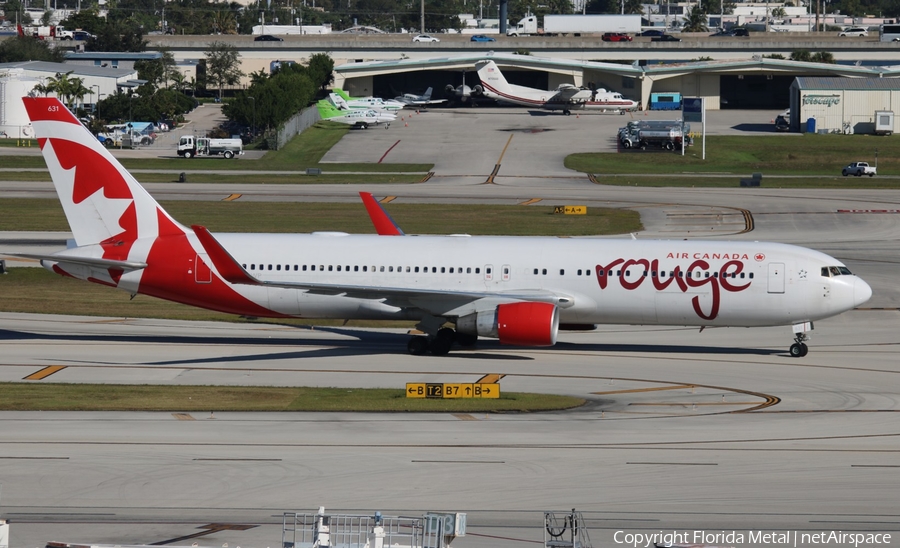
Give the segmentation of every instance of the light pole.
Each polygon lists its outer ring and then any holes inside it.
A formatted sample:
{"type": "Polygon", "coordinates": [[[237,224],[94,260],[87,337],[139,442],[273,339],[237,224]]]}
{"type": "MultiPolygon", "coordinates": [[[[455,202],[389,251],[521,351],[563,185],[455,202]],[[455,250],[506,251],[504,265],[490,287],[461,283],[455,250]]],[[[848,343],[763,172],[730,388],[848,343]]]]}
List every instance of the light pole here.
{"type": "Polygon", "coordinates": [[[97,104],[99,100],[100,96],[100,85],[90,85],[91,90],[92,100],[94,108],[95,117],[99,118],[99,112],[97,104]],[[97,99],[93,101],[93,89],[97,87],[97,99]]]}
{"type": "Polygon", "coordinates": [[[249,99],[253,101],[253,123],[251,131],[252,133],[253,138],[255,139],[255,127],[256,123],[255,102],[255,97],[251,96],[248,96],[248,100],[249,99]]]}

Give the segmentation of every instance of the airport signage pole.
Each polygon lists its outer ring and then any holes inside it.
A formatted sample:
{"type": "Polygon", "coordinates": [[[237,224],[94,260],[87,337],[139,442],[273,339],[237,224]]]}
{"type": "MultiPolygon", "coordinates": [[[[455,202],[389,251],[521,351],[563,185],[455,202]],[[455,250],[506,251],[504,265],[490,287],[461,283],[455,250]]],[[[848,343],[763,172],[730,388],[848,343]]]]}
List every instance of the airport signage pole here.
{"type": "Polygon", "coordinates": [[[684,97],[682,103],[682,155],[684,155],[684,150],[686,142],[684,131],[684,124],[687,122],[700,123],[702,135],[702,159],[705,159],[705,138],[706,134],[705,113],[705,102],[704,98],[690,98],[684,97]]]}

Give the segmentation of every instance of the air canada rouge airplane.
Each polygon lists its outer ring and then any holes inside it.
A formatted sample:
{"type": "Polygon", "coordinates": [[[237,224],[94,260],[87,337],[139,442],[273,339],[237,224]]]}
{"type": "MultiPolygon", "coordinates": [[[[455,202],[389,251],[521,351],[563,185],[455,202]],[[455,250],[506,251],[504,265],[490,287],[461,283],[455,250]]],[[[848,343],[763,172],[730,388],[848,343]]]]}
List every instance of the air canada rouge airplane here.
{"type": "Polygon", "coordinates": [[[805,356],[813,321],[837,315],[869,300],[872,289],[836,259],[811,249],[777,243],[722,241],[656,241],[579,238],[471,236],[408,236],[368,197],[367,208],[380,234],[361,235],[331,232],[304,234],[211,233],[202,226],[185,227],[172,218],[75,117],[56,98],[23,98],[74,237],[75,247],[49,255],[23,255],[41,260],[43,266],[56,273],[124,290],[228,313],[264,317],[413,320],[425,336],[412,336],[407,347],[411,354],[447,354],[454,344],[470,346],[480,337],[498,338],[501,343],[523,346],[555,345],[560,325],[631,324],[718,327],[793,326],[792,356],[805,356]]]}

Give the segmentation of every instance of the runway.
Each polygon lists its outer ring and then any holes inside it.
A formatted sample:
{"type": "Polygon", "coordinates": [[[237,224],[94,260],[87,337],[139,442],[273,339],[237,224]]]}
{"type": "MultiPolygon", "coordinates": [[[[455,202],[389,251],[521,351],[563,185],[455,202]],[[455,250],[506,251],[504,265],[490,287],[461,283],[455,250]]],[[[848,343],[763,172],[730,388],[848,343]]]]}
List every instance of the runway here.
{"type": "Polygon", "coordinates": [[[809,356],[801,361],[786,356],[787,328],[690,330],[673,328],[605,327],[594,333],[566,333],[552,350],[518,350],[490,343],[443,358],[407,356],[402,333],[388,330],[304,329],[284,327],[2,314],[2,381],[17,381],[50,365],[65,367],[40,381],[129,383],[402,387],[406,382],[472,382],[486,373],[502,375],[501,389],[578,395],[591,401],[585,408],[564,412],[516,415],[493,414],[205,413],[3,413],[2,448],[4,514],[13,520],[15,546],[36,546],[53,539],[117,543],[155,543],[194,533],[209,522],[255,525],[243,531],[223,530],[202,536],[201,545],[271,546],[279,540],[282,510],[314,511],[320,504],[332,511],[416,515],[427,510],[467,511],[469,535],[456,541],[458,546],[525,546],[541,540],[541,510],[575,508],[586,513],[594,542],[609,546],[616,531],[768,529],[898,531],[900,516],[896,513],[898,420],[897,311],[857,311],[817,324],[809,356]]]}
{"type": "MultiPolygon", "coordinates": [[[[591,402],[578,410],[535,414],[477,414],[223,413],[98,413],[0,412],[0,516],[12,519],[11,547],[43,546],[47,541],[261,547],[279,544],[283,511],[313,512],[320,506],[335,512],[420,515],[427,511],[467,512],[469,533],[452,544],[460,548],[519,548],[543,543],[543,510],[584,511],[594,546],[620,545],[615,532],[702,531],[861,531],[899,534],[897,455],[900,451],[897,257],[897,214],[898,197],[894,191],[743,189],[644,189],[596,185],[557,166],[520,167],[490,184],[475,184],[475,177],[438,177],[418,185],[375,185],[371,187],[247,185],[247,199],[351,200],[360,189],[409,201],[519,203],[535,198],[638,209],[648,237],[774,240],[810,246],[840,258],[874,288],[867,307],[816,324],[806,359],[789,358],[790,328],[722,329],[604,326],[594,332],[564,332],[553,349],[515,349],[489,342],[443,357],[406,355],[404,331],[385,329],[318,328],[0,313],[0,381],[18,381],[41,371],[49,374],[34,382],[125,383],[401,387],[408,382],[472,382],[487,374],[502,375],[501,390],[569,394],[591,402]]],[[[157,197],[174,194],[204,199],[245,189],[230,185],[148,186],[157,197]]],[[[573,148],[563,141],[540,142],[548,158],[573,148]]],[[[335,155],[358,151],[363,132],[352,132],[353,141],[336,146],[335,155]]],[[[418,160],[438,153],[444,141],[419,147],[418,160]]],[[[514,153],[520,162],[530,156],[526,146],[514,153]]],[[[437,134],[460,140],[456,131],[437,134]]],[[[473,173],[486,167],[471,161],[473,173]]]]}

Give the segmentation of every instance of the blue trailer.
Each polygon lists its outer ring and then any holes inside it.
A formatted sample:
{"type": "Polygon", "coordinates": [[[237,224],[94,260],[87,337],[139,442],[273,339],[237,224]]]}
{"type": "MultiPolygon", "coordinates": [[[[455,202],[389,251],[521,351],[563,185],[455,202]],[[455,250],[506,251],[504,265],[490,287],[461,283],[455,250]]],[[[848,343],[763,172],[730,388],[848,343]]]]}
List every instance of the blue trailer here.
{"type": "Polygon", "coordinates": [[[680,93],[676,92],[665,92],[663,93],[651,93],[650,110],[680,110],[682,98],[680,93]]]}

